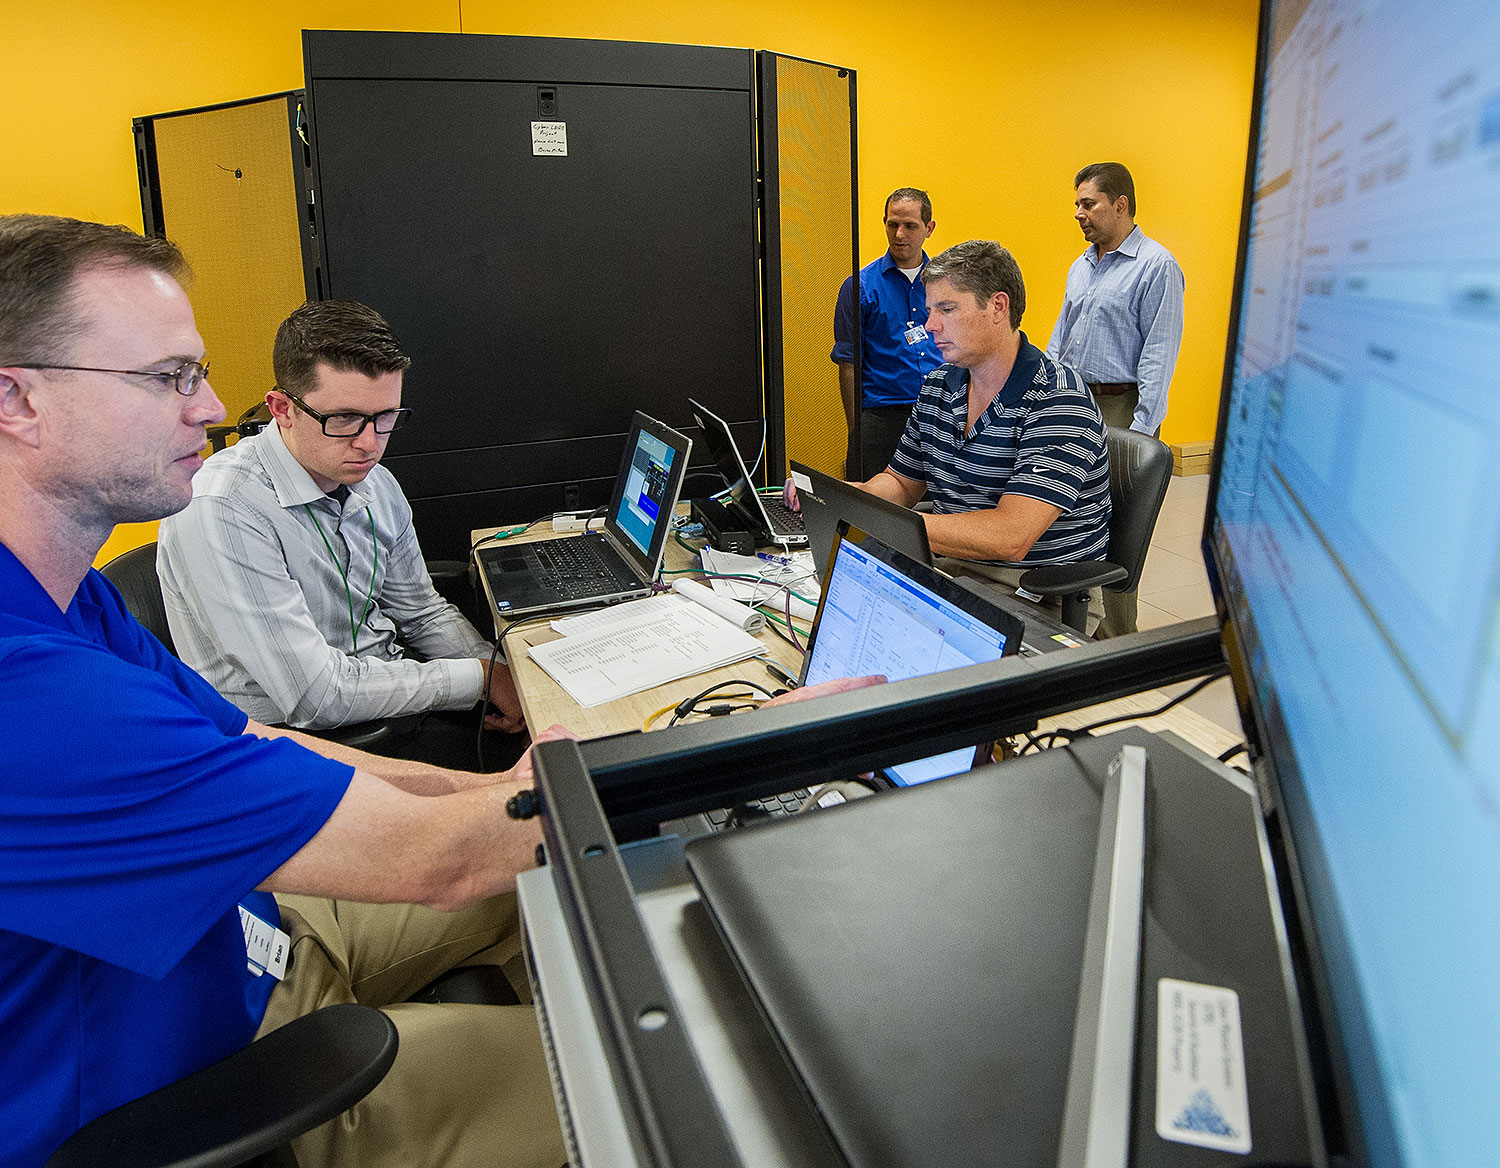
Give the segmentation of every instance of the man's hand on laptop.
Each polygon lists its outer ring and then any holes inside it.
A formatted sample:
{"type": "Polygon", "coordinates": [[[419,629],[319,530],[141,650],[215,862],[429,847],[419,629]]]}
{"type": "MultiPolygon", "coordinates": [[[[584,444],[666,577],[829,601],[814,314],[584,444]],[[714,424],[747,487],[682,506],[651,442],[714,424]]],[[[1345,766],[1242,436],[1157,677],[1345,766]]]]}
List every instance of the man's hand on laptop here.
{"type": "Polygon", "coordinates": [[[491,667],[490,662],[484,662],[489,700],[495,710],[485,715],[485,728],[510,733],[516,733],[524,730],[526,726],[525,718],[511,672],[506,664],[497,662],[491,667]]]}
{"type": "Polygon", "coordinates": [[[792,478],[788,476],[783,488],[783,501],[785,506],[793,512],[800,512],[800,503],[798,499],[795,484],[792,478]]]}

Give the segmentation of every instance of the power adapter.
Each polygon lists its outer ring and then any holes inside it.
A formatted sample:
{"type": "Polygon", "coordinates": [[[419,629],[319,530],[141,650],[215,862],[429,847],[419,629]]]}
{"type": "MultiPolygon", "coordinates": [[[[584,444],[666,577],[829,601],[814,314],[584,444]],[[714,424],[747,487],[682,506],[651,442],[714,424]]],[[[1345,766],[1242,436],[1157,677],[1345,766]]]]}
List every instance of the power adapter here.
{"type": "Polygon", "coordinates": [[[702,524],[710,545],[716,550],[753,557],[756,547],[755,535],[727,507],[715,500],[706,498],[693,500],[690,508],[692,520],[702,524]]]}

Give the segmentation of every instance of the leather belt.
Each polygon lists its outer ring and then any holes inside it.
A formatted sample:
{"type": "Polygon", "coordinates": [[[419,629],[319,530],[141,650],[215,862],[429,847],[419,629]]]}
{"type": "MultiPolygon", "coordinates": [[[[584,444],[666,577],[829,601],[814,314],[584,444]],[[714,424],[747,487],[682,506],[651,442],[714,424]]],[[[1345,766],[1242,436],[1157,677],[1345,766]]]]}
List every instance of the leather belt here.
{"type": "Polygon", "coordinates": [[[1117,396],[1138,390],[1137,383],[1088,383],[1088,388],[1097,396],[1117,396]]]}

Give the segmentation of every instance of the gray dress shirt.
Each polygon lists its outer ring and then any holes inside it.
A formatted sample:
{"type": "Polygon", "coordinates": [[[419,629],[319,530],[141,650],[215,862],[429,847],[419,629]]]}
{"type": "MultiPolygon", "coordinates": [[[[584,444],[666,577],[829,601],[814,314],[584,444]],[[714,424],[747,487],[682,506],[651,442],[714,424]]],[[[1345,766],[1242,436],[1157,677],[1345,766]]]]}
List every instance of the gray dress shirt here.
{"type": "Polygon", "coordinates": [[[378,464],[343,504],[323,493],[287,449],[275,424],[210,457],[195,479],[192,503],[161,523],[157,563],[171,632],[180,657],[255,721],[321,728],[431,710],[468,708],[480,699],[490,644],[432,587],[412,524],[410,507],[393,475],[378,464]]]}

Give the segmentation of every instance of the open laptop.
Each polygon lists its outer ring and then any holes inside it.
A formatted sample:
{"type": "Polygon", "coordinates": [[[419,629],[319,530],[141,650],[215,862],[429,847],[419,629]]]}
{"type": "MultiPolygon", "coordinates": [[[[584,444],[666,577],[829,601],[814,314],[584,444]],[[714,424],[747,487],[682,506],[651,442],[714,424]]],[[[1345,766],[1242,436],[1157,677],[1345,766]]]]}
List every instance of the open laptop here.
{"type": "Polygon", "coordinates": [[[729,507],[738,513],[759,541],[799,547],[808,543],[802,517],[777,499],[763,499],[757,492],[729,425],[705,406],[690,398],[688,404],[716,466],[729,485],[729,507]]]}
{"type": "Polygon", "coordinates": [[[602,532],[587,532],[567,538],[512,545],[502,544],[480,548],[476,555],[497,614],[507,622],[538,613],[610,604],[647,595],[657,575],[689,461],[692,441],[683,435],[638,411],[633,418],[622,463],[615,481],[602,532]]]}
{"type": "MultiPolygon", "coordinates": [[[[790,465],[819,578],[825,578],[825,567],[841,518],[877,537],[880,541],[925,565],[933,565],[923,514],[889,501],[793,460],[790,465]]],[[[962,575],[956,579],[960,587],[978,594],[1021,620],[1026,630],[1019,651],[1030,656],[1077,646],[1081,642],[1078,634],[1038,609],[1025,605],[999,584],[962,575]]]]}
{"type": "Polygon", "coordinates": [[[932,560],[925,523],[920,514],[793,460],[790,466],[812,555],[820,579],[827,579],[827,563],[834,545],[839,521],[843,520],[922,565],[931,567],[932,560]]]}
{"type": "MultiPolygon", "coordinates": [[[[897,681],[1017,654],[1024,625],[1018,618],[931,568],[920,564],[864,532],[841,521],[798,684],[809,685],[836,678],[880,674],[897,681]]],[[[970,770],[989,753],[989,743],[889,766],[874,776],[881,788],[911,787],[970,770]]],[[[725,827],[731,816],[726,808],[663,823],[663,830],[689,836],[725,827]]],[[[747,812],[752,816],[791,814],[810,796],[801,789],[752,801],[747,812]]]]}
{"type": "MultiPolygon", "coordinates": [[[[843,677],[883,674],[893,682],[1015,655],[1020,649],[1024,622],[932,568],[919,563],[845,521],[840,521],[800,679],[803,686],[843,677]]],[[[973,769],[986,744],[887,767],[880,775],[892,787],[909,787],[973,769]]]]}

